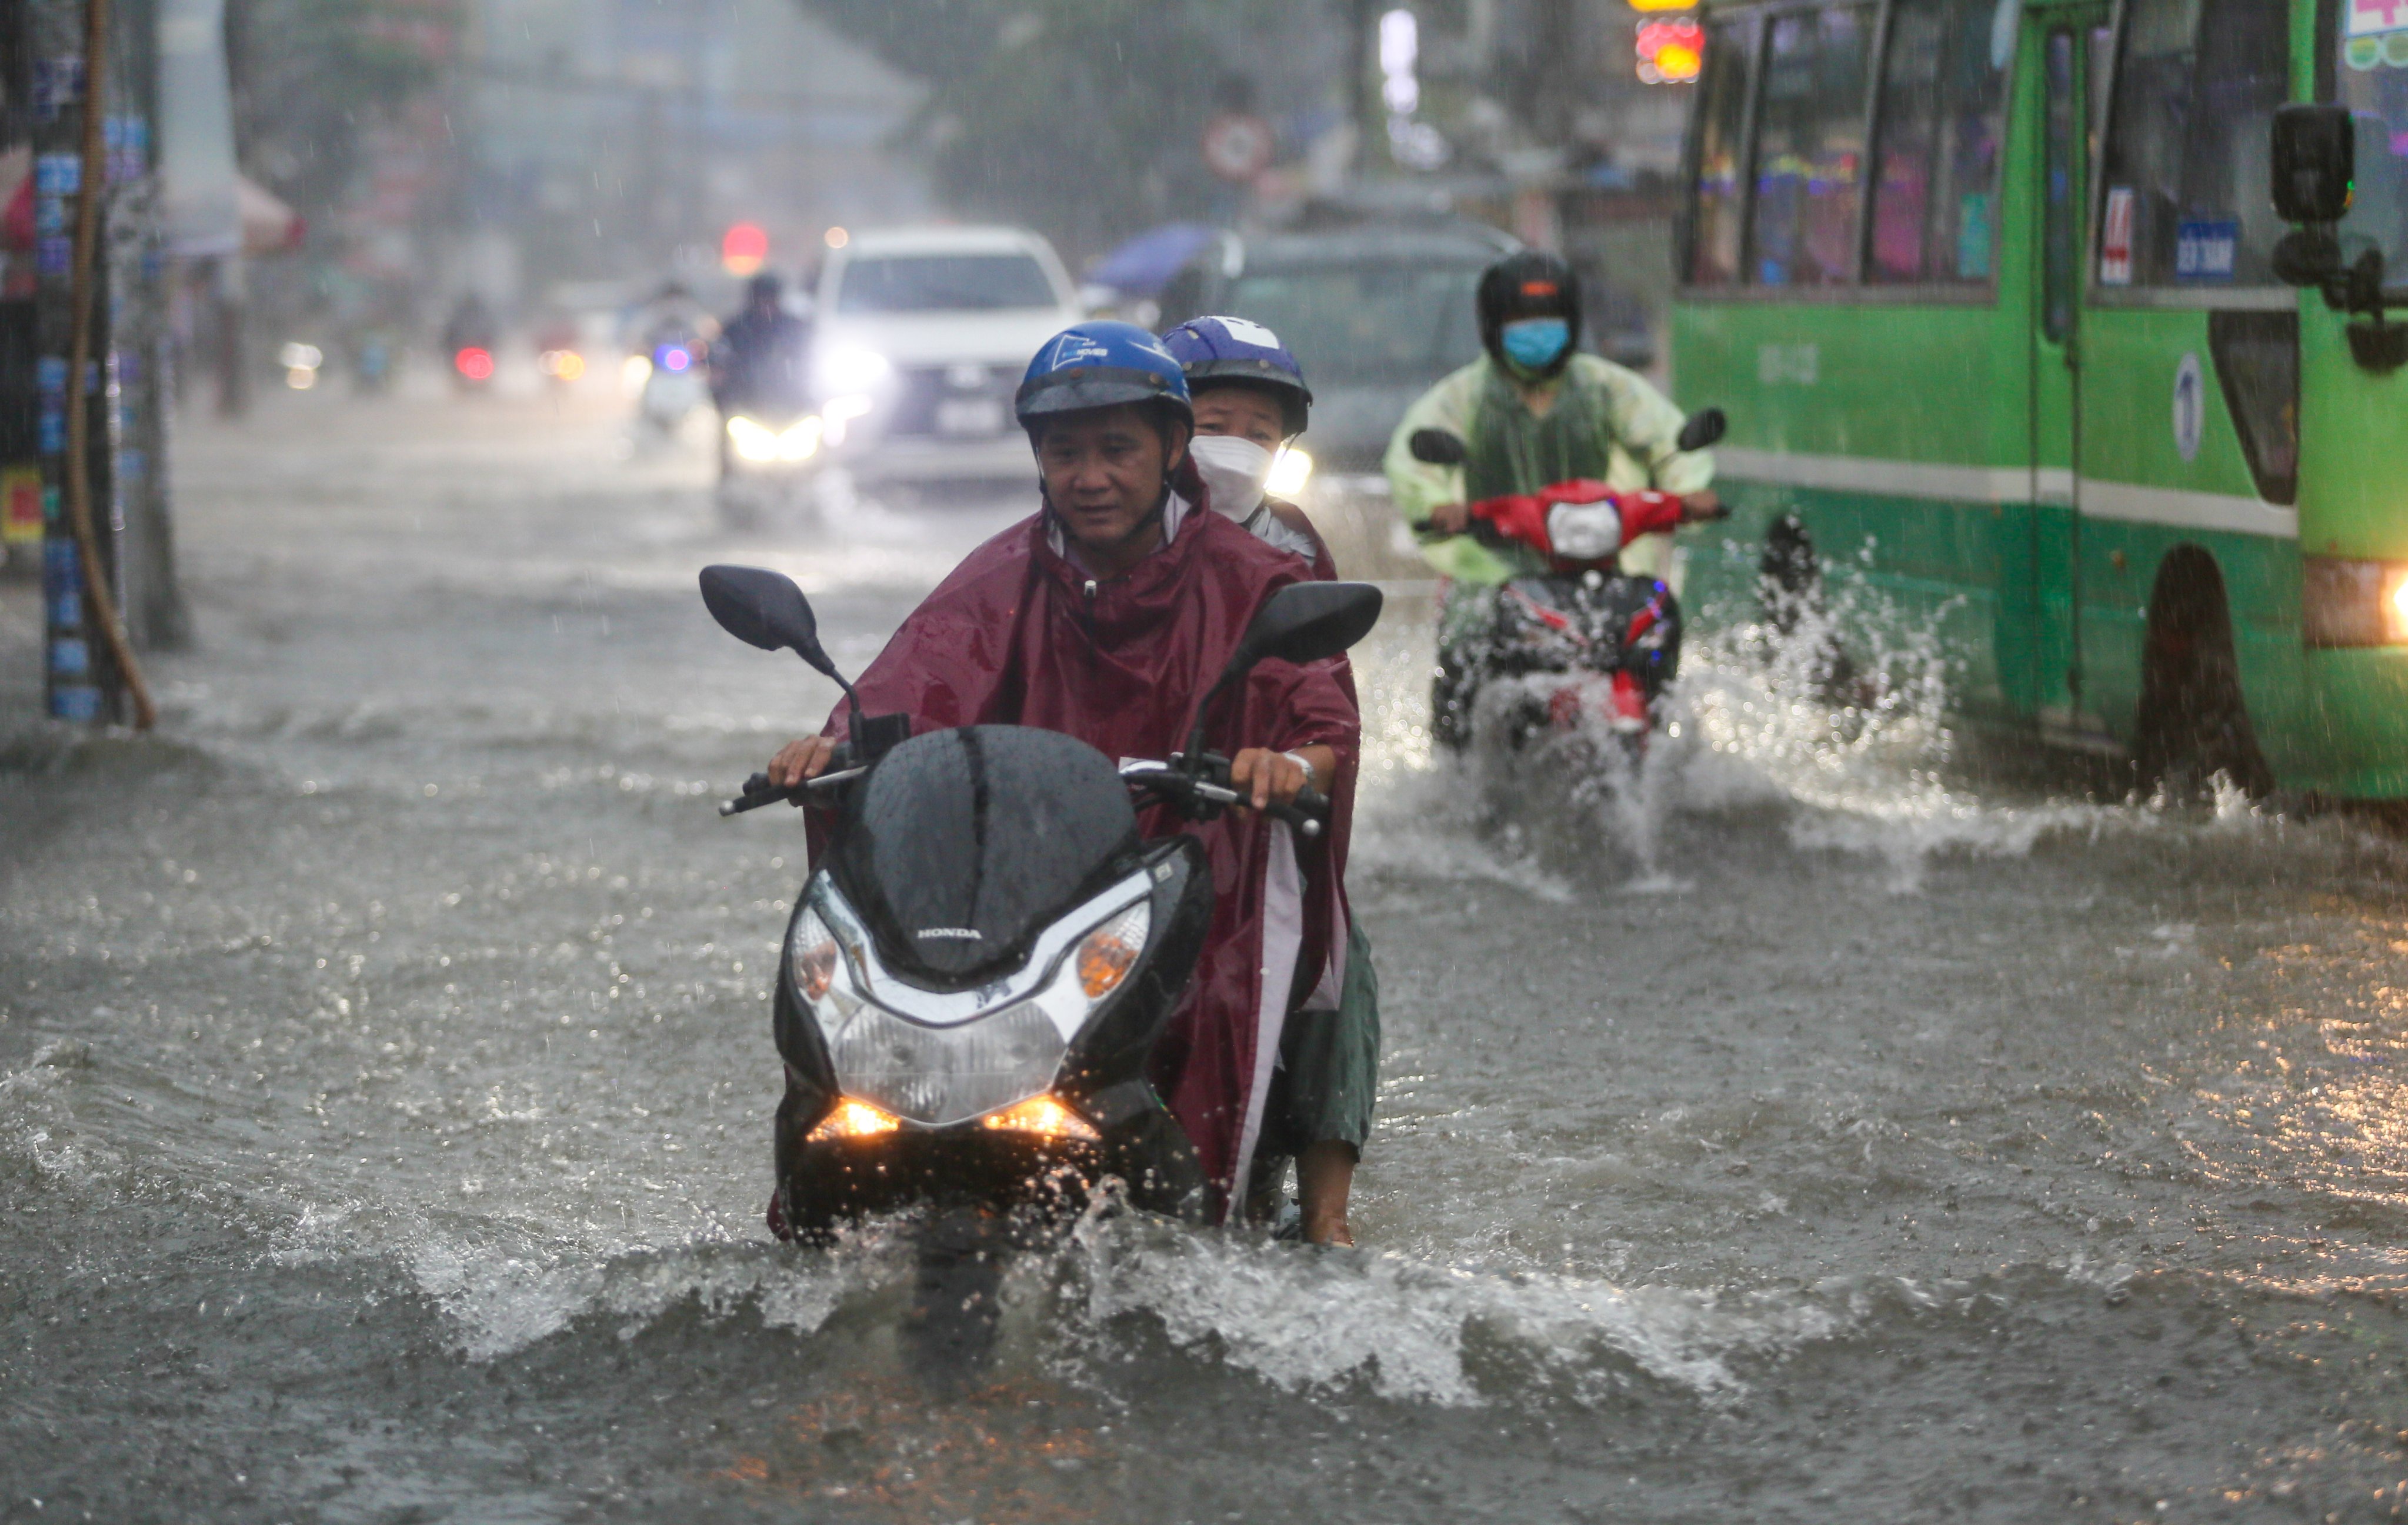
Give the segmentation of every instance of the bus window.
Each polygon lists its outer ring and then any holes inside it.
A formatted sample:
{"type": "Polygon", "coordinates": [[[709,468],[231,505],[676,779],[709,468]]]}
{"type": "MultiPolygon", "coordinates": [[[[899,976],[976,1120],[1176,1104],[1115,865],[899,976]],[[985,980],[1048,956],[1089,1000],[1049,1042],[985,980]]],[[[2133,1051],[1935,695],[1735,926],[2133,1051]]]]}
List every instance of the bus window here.
{"type": "Polygon", "coordinates": [[[2383,251],[2388,268],[2386,283],[2395,287],[2408,281],[2408,6],[2386,6],[2370,2],[2342,6],[2343,23],[2338,43],[2342,66],[2336,71],[2339,101],[2356,115],[2356,182],[2352,209],[2341,226],[2347,258],[2357,258],[2358,239],[2371,240],[2383,251]]]}
{"type": "Polygon", "coordinates": [[[1880,137],[1873,178],[1869,281],[1888,283],[1986,283],[1993,275],[1996,188],[2003,125],[2004,85],[2018,17],[2014,0],[1895,0],[1877,114],[1880,137]]]}
{"type": "Polygon", "coordinates": [[[1768,24],[1767,59],[1754,156],[1756,180],[1750,217],[1749,255],[1757,283],[1769,286],[1828,286],[1854,280],[1854,244],[1860,194],[1871,8],[1864,5],[1774,16],[1768,24]]]}
{"type": "Polygon", "coordinates": [[[2114,92],[2114,116],[2107,140],[2099,272],[2100,285],[2154,287],[2271,284],[2271,248],[2283,232],[2268,195],[2271,115],[2287,97],[2288,51],[2285,7],[2263,0],[2129,0],[2122,61],[2114,92]]]}
{"type": "Polygon", "coordinates": [[[2044,62],[2042,225],[2042,331],[2048,341],[2061,345],[2071,332],[2078,258],[2077,219],[2075,208],[2075,141],[2077,134],[2074,66],[2074,34],[2070,28],[2055,27],[2046,34],[2044,62]]]}
{"type": "Polygon", "coordinates": [[[1757,22],[1752,15],[1716,21],[1708,31],[1695,156],[1696,180],[1690,229],[1689,281],[1696,285],[1728,285],[1741,281],[1741,230],[1742,155],[1757,22]]]}

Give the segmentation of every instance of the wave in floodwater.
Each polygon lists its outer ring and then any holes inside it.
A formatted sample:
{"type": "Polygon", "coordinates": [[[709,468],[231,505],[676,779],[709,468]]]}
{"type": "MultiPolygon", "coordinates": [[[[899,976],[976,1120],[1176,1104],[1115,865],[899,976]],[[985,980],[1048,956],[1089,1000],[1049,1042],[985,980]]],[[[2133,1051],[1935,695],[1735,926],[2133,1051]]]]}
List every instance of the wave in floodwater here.
{"type": "Polygon", "coordinates": [[[1542,700],[1561,681],[1551,677],[1496,680],[1483,691],[1473,746],[1460,760],[1433,746],[1427,727],[1426,650],[1402,640],[1357,660],[1366,669],[1366,780],[1354,860],[1370,867],[1508,883],[1545,900],[1567,900],[1575,894],[1560,863],[1568,821],[1586,828],[1574,858],[1603,844],[1617,854],[1627,893],[1680,893],[1694,886],[1664,844],[1674,817],[1714,817],[1774,808],[1793,849],[1854,854],[1878,862],[1891,894],[1918,893],[1932,861],[1945,855],[2021,857],[2050,834],[2150,830],[2175,821],[2229,831],[2280,826],[2282,814],[2217,775],[2203,811],[2150,796],[2121,799],[2003,795],[1970,783],[1950,706],[1950,662],[1935,633],[1938,613],[1908,613],[1845,570],[1828,581],[1825,597],[1766,618],[1714,622],[1690,631],[1680,677],[1662,699],[1660,725],[1640,754],[1584,708],[1582,727],[1512,748],[1503,718],[1530,696],[1542,700]]]}

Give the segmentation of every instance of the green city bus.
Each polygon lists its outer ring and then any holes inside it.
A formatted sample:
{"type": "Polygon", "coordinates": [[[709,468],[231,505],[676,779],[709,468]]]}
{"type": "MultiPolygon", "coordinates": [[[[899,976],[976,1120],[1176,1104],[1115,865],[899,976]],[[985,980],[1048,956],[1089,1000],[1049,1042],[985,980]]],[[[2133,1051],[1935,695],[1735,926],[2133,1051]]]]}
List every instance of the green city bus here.
{"type": "Polygon", "coordinates": [[[1684,591],[1693,606],[1736,608],[1783,569],[1848,561],[1886,601],[1937,632],[1952,667],[1952,703],[1968,723],[2167,768],[2221,769],[2246,784],[2358,799],[2408,798],[2408,330],[2383,312],[2408,295],[2408,0],[1706,0],[1707,60],[1692,108],[1672,332],[1673,376],[1686,405],[1721,404],[1732,421],[1717,480],[1734,517],[1692,537],[1684,591]],[[2355,199],[2338,221],[2295,231],[2271,202],[2279,114],[2318,102],[2355,133],[2355,199]],[[2277,247],[2312,232],[2357,274],[2348,303],[2339,275],[2311,286],[2277,247]]]}

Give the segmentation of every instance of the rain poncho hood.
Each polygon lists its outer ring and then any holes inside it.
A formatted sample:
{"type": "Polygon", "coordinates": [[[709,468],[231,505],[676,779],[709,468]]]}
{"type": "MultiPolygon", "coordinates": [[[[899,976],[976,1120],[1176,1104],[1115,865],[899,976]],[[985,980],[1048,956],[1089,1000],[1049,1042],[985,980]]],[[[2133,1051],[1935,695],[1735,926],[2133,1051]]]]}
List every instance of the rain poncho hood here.
{"type": "MultiPolygon", "coordinates": [[[[1193,705],[1219,676],[1255,610],[1279,587],[1312,577],[1312,568],[1214,511],[1176,514],[1168,544],[1119,577],[1095,580],[1058,549],[1048,513],[1035,514],[976,549],[910,616],[856,683],[866,712],[907,712],[916,733],[970,724],[1016,724],[1060,730],[1112,757],[1165,758],[1183,746],[1193,705]]],[[[1330,830],[1313,843],[1251,812],[1230,812],[1213,823],[1189,823],[1159,806],[1140,813],[1148,837],[1189,831],[1205,844],[1216,889],[1212,927],[1187,999],[1155,1051],[1154,1084],[1195,1144],[1225,1210],[1253,1157],[1285,1014],[1315,987],[1342,979],[1343,941],[1339,899],[1359,749],[1359,716],[1343,658],[1301,667],[1268,659],[1209,715],[1208,746],[1228,755],[1244,747],[1330,746],[1338,755],[1330,830]]],[[[825,729],[840,735],[846,720],[840,706],[825,729]]]]}

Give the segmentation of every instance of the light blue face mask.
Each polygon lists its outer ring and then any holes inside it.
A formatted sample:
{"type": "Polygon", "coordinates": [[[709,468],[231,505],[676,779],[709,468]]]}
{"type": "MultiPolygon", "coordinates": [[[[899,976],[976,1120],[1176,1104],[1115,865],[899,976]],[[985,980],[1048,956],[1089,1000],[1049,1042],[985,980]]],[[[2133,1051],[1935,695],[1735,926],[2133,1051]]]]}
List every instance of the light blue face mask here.
{"type": "Polygon", "coordinates": [[[1531,372],[1543,371],[1561,355],[1570,341],[1568,321],[1560,318],[1533,318],[1508,323],[1502,327],[1500,335],[1502,347],[1508,358],[1517,367],[1531,372]]]}

